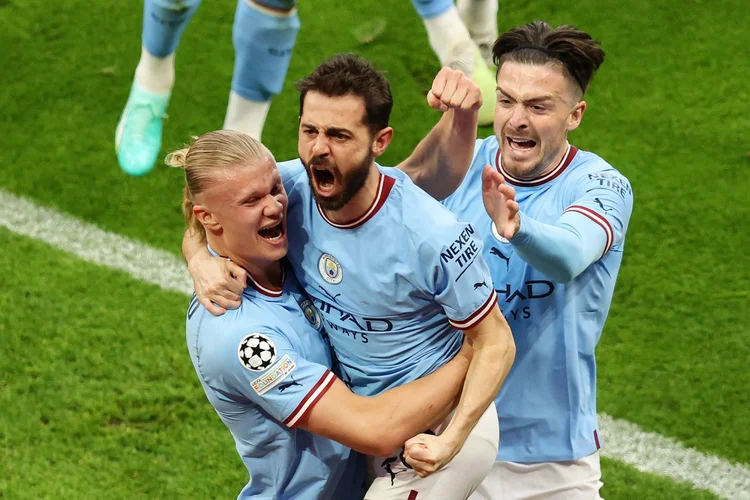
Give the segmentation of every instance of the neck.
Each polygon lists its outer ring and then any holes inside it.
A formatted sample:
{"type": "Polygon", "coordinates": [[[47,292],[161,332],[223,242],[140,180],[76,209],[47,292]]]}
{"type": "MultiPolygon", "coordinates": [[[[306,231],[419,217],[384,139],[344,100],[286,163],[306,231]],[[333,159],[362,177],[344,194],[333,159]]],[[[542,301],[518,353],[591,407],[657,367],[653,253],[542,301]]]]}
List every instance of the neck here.
{"type": "Polygon", "coordinates": [[[324,213],[329,220],[340,225],[357,219],[365,213],[376,199],[380,180],[380,172],[373,161],[367,179],[362,187],[350,201],[340,209],[333,211],[324,209],[324,213]]]}
{"type": "Polygon", "coordinates": [[[213,238],[208,234],[208,242],[212,249],[220,255],[228,258],[234,263],[245,269],[256,283],[265,288],[276,290],[281,289],[283,285],[283,275],[281,261],[270,261],[258,259],[250,259],[232,251],[224,245],[220,238],[213,238]]]}
{"type": "Polygon", "coordinates": [[[547,163],[542,165],[524,175],[518,175],[519,179],[532,180],[544,176],[558,166],[563,159],[568,149],[568,143],[566,139],[561,147],[547,163]]]}

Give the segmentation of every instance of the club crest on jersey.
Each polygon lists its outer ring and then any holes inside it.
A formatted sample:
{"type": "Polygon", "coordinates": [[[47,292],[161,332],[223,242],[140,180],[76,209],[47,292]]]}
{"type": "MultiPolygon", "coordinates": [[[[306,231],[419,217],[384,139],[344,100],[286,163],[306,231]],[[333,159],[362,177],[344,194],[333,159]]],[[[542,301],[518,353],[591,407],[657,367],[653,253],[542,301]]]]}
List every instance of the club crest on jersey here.
{"type": "Polygon", "coordinates": [[[258,372],[263,371],[270,367],[276,359],[276,349],[274,343],[266,336],[255,332],[244,337],[240,342],[238,348],[238,357],[244,367],[248,370],[258,372]]]}
{"type": "Polygon", "coordinates": [[[335,257],[326,253],[319,258],[318,268],[321,275],[326,282],[330,284],[340,284],[343,278],[343,269],[335,257]]]}
{"type": "Polygon", "coordinates": [[[500,235],[494,222],[492,222],[491,227],[492,233],[495,238],[502,243],[509,243],[509,240],[504,237],[500,235]]]}
{"type": "Polygon", "coordinates": [[[310,299],[306,299],[301,302],[300,306],[305,316],[310,323],[316,330],[320,330],[322,326],[322,320],[321,316],[319,312],[310,299]]]}

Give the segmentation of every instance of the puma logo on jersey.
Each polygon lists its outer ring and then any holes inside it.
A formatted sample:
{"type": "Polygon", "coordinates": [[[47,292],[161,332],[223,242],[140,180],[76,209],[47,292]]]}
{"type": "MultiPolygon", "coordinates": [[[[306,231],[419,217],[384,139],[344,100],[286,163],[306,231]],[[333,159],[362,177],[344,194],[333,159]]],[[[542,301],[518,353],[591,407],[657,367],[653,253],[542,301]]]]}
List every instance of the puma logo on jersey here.
{"type": "Polygon", "coordinates": [[[597,197],[598,198],[594,198],[594,200],[601,208],[606,214],[608,212],[612,209],[609,209],[605,208],[601,200],[597,197]]]}
{"type": "Polygon", "coordinates": [[[292,378],[291,382],[283,383],[285,384],[280,384],[278,387],[279,392],[283,393],[286,389],[288,389],[293,386],[300,386],[301,388],[301,384],[299,384],[292,376],[292,378]]]}
{"type": "Polygon", "coordinates": [[[340,293],[339,293],[335,295],[331,295],[323,286],[319,285],[318,284],[319,287],[327,297],[331,299],[333,302],[338,304],[336,298],[342,294],[340,293]]]}
{"type": "Polygon", "coordinates": [[[385,459],[381,465],[390,476],[391,478],[391,485],[393,486],[395,482],[395,478],[398,473],[406,472],[406,469],[403,470],[393,471],[392,465],[399,460],[399,457],[390,457],[385,459]]]}
{"type": "Polygon", "coordinates": [[[484,282],[475,283],[474,286],[474,290],[476,290],[482,287],[488,288],[487,287],[486,281],[482,281],[484,282]]]}
{"type": "Polygon", "coordinates": [[[493,246],[490,251],[490,254],[495,256],[505,261],[506,263],[506,272],[509,268],[509,266],[510,256],[503,255],[503,252],[496,247],[493,246]]]}

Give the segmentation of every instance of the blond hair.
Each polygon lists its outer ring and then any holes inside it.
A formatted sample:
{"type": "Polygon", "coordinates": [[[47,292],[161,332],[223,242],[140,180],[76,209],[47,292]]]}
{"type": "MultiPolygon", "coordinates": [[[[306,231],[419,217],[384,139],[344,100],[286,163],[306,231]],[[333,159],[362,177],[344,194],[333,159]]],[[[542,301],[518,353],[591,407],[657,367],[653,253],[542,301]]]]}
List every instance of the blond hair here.
{"type": "Polygon", "coordinates": [[[258,141],[243,133],[229,130],[218,130],[197,137],[191,145],[168,154],[165,160],[166,164],[172,167],[182,168],[185,172],[185,178],[186,182],[182,205],[182,210],[187,229],[200,236],[201,240],[205,242],[205,230],[201,223],[197,220],[193,212],[195,196],[205,190],[208,185],[212,175],[217,169],[245,166],[261,158],[271,156],[269,151],[258,141]]]}

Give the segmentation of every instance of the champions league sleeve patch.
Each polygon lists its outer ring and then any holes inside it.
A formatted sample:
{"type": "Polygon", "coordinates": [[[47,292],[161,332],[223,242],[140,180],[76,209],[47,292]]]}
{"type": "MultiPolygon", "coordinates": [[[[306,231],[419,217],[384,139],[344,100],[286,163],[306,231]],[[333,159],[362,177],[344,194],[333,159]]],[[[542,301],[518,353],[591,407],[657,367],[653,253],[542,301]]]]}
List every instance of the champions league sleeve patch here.
{"type": "MultiPolygon", "coordinates": [[[[263,375],[257,378],[251,382],[251,386],[256,393],[261,396],[278,385],[289,375],[293,372],[296,367],[295,363],[288,354],[286,354],[263,375]]],[[[301,385],[292,378],[292,382],[288,385],[301,385]]],[[[285,389],[281,385],[280,390],[285,389]]]]}
{"type": "Polygon", "coordinates": [[[238,347],[238,356],[240,361],[245,368],[251,371],[258,372],[264,371],[272,365],[276,359],[276,348],[273,342],[267,336],[260,334],[254,333],[246,336],[240,343],[238,347]]]}

